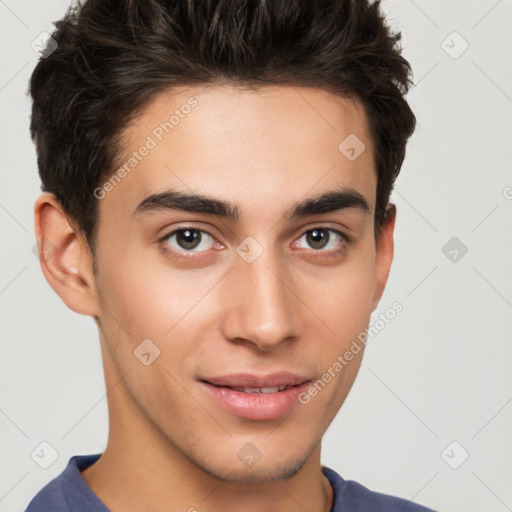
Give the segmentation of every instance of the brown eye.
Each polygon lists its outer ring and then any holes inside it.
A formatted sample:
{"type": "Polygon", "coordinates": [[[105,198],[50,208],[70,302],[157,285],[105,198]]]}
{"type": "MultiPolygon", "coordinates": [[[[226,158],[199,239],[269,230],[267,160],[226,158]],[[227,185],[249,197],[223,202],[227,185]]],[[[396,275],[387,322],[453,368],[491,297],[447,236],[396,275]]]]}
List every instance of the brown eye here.
{"type": "Polygon", "coordinates": [[[162,242],[166,243],[173,250],[180,252],[191,252],[196,253],[205,251],[212,246],[214,239],[206,232],[202,230],[189,228],[182,229],[179,229],[174,231],[162,238],[162,242]]]}
{"type": "Polygon", "coordinates": [[[335,251],[341,247],[343,247],[348,240],[347,237],[337,230],[321,227],[317,227],[307,231],[294,243],[294,247],[301,247],[301,245],[297,242],[304,238],[308,247],[302,247],[308,249],[309,248],[319,252],[328,252],[335,251]]]}
{"type": "Polygon", "coordinates": [[[321,249],[329,242],[330,236],[328,231],[324,229],[315,229],[308,232],[306,238],[308,243],[312,248],[317,249],[321,249]]]}

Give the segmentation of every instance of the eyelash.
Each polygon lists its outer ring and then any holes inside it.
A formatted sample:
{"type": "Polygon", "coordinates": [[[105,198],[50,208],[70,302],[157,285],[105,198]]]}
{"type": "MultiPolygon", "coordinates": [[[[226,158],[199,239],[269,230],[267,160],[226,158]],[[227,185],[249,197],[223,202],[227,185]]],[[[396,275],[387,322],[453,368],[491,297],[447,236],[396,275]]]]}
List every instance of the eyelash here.
{"type": "MultiPolygon", "coordinates": [[[[187,254],[187,251],[183,254],[176,250],[171,248],[166,244],[164,242],[174,235],[180,232],[189,230],[204,233],[206,234],[215,240],[215,238],[208,230],[202,229],[192,226],[185,226],[178,229],[175,229],[165,234],[157,240],[161,246],[164,253],[175,259],[184,260],[188,260],[195,259],[194,253],[187,254]]],[[[326,251],[319,249],[311,249],[311,252],[315,253],[319,253],[320,257],[330,258],[335,257],[344,252],[347,246],[351,243],[351,239],[343,233],[335,229],[324,226],[314,226],[301,234],[296,240],[299,240],[310,232],[317,230],[327,231],[339,236],[342,240],[339,247],[326,251]]],[[[202,251],[197,254],[200,254],[208,251],[202,251]]]]}

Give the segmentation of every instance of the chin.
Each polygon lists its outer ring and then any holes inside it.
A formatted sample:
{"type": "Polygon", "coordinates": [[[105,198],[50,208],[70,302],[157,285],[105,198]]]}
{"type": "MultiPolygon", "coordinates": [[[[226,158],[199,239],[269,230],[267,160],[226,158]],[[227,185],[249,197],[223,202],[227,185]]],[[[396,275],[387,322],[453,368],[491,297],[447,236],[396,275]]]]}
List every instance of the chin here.
{"type": "Polygon", "coordinates": [[[211,459],[208,461],[193,461],[196,465],[208,474],[216,478],[227,482],[238,483],[255,483],[288,479],[296,475],[304,466],[307,462],[311,452],[296,457],[289,456],[287,460],[278,459],[270,460],[265,460],[264,456],[254,464],[244,463],[235,456],[235,458],[224,459],[217,465],[213,463],[211,459]]]}

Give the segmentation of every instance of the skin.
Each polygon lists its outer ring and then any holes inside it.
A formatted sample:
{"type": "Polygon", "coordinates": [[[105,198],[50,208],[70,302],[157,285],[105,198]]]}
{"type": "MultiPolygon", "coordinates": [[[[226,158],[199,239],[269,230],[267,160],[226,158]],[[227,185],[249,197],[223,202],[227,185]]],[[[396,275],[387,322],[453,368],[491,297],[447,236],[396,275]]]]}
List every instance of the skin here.
{"type": "Polygon", "coordinates": [[[320,467],[321,438],[346,398],[360,366],[363,349],[307,405],[297,404],[286,417],[267,421],[247,420],[224,411],[203,392],[197,377],[243,371],[262,374],[280,370],[312,374],[316,381],[350,346],[353,340],[366,328],[384,290],[393,257],[394,206],[390,211],[379,238],[375,241],[373,220],[377,181],[373,151],[364,110],[357,101],[335,96],[321,89],[274,86],[257,90],[243,90],[227,84],[158,93],[124,132],[125,149],[120,162],[141,146],[154,128],[194,95],[199,104],[118,184],[101,199],[96,257],[97,273],[93,273],[92,256],[80,233],[74,230],[53,195],[44,192],[35,203],[35,224],[37,239],[49,238],[56,248],[51,258],[40,260],[46,279],[72,311],[94,317],[99,329],[109,409],[109,439],[100,460],[82,472],[83,478],[112,512],[190,510],[215,512],[246,511],[330,511],[334,494],[320,467]],[[170,210],[135,218],[131,213],[145,197],[168,188],[206,194],[239,205],[240,218],[237,222],[208,215],[170,210]],[[362,194],[372,209],[369,214],[354,208],[286,222],[282,216],[294,203],[341,186],[350,187],[362,194]],[[175,237],[159,243],[157,239],[177,228],[206,229],[214,238],[206,237],[191,258],[175,237]],[[326,249],[308,244],[307,231],[317,227],[336,229],[352,238],[347,244],[333,233],[326,249]],[[339,143],[353,133],[365,144],[366,150],[352,163],[338,149],[339,143]],[[142,365],[132,351],[146,338],[162,351],[150,366],[142,365]],[[247,263],[235,250],[248,235],[254,238],[264,250],[253,263],[247,263]],[[236,453],[248,442],[261,452],[261,459],[250,468],[241,462],[236,453]],[[185,256],[174,260],[162,248],[166,246],[185,256]]]}

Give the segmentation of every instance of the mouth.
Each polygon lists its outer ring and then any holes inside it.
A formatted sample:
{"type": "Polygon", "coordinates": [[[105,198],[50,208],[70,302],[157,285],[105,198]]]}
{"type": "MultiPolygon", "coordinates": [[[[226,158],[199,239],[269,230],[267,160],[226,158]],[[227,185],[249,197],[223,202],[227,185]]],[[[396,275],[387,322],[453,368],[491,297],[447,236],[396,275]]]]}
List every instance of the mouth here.
{"type": "Polygon", "coordinates": [[[266,376],[258,376],[247,374],[240,374],[214,378],[200,379],[199,383],[209,398],[218,406],[232,415],[250,420],[261,421],[273,420],[291,412],[299,402],[298,397],[311,383],[312,379],[308,376],[303,376],[287,373],[277,373],[266,376]]]}
{"type": "Polygon", "coordinates": [[[265,394],[276,393],[284,391],[295,386],[289,385],[269,387],[260,387],[262,388],[254,387],[244,387],[224,386],[216,385],[211,383],[207,381],[202,381],[219,388],[224,388],[239,392],[248,393],[258,393],[265,394]]]}

